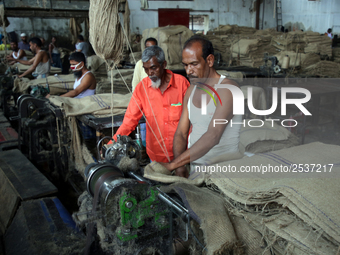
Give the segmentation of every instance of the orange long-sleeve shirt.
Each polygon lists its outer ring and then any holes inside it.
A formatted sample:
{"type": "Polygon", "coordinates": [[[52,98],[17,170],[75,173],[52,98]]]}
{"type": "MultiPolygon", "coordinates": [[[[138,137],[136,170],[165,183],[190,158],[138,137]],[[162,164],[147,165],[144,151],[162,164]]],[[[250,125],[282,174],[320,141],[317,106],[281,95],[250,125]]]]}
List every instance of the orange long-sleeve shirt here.
{"type": "Polygon", "coordinates": [[[186,78],[180,75],[174,73],[166,69],[166,72],[171,74],[171,78],[168,86],[162,94],[159,88],[155,89],[151,87],[151,81],[148,76],[141,81],[136,87],[133,93],[133,97],[130,101],[124,117],[123,123],[117,131],[113,138],[117,141],[117,135],[129,135],[136,127],[142,115],[136,103],[136,101],[143,112],[146,118],[155,134],[155,136],[151,130],[148,124],[146,124],[146,150],[148,155],[152,161],[163,162],[168,162],[166,155],[163,151],[159,144],[160,143],[164,149],[164,143],[171,161],[173,158],[173,140],[182,111],[183,107],[183,99],[187,89],[190,85],[186,78]],[[148,97],[146,96],[145,92],[147,93],[148,97]],[[150,104],[148,98],[149,96],[150,104]],[[160,136],[159,129],[161,133],[160,136]]]}

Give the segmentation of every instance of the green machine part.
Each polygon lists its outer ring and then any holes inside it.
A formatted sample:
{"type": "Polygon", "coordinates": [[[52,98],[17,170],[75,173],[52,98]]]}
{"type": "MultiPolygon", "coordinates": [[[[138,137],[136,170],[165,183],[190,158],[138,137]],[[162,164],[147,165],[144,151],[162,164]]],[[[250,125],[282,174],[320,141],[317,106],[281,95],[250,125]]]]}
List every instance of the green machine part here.
{"type": "MultiPolygon", "coordinates": [[[[155,224],[158,228],[160,230],[167,228],[169,228],[169,223],[163,224],[160,219],[168,213],[168,209],[160,210],[155,210],[160,206],[160,202],[158,199],[158,192],[155,187],[151,187],[149,191],[148,198],[138,203],[135,197],[131,195],[127,194],[124,195],[120,198],[119,203],[121,219],[121,223],[123,228],[130,227],[136,230],[144,225],[146,219],[153,218],[155,224]]],[[[128,241],[134,239],[138,237],[136,233],[123,233],[121,229],[117,231],[118,238],[122,241],[128,241]]]]}

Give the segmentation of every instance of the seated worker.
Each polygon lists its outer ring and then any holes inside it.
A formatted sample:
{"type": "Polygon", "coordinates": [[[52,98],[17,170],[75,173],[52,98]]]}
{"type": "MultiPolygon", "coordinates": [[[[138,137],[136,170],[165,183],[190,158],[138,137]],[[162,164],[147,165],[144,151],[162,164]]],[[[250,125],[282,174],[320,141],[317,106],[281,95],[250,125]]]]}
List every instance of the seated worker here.
{"type": "Polygon", "coordinates": [[[46,51],[41,50],[41,41],[39,38],[35,37],[29,40],[30,47],[32,52],[36,54],[32,59],[28,60],[23,60],[11,58],[8,60],[18,62],[25,65],[32,65],[29,69],[19,76],[18,77],[20,78],[25,76],[31,73],[37,78],[46,78],[49,73],[50,69],[50,63],[48,55],[46,51]]]}
{"type": "Polygon", "coordinates": [[[183,111],[174,138],[173,152],[175,159],[170,163],[162,164],[170,171],[175,170],[178,176],[188,177],[188,173],[186,169],[185,165],[191,162],[195,164],[205,164],[215,157],[226,154],[238,152],[240,125],[219,124],[214,127],[213,120],[218,119],[228,120],[228,124],[231,118],[235,124],[242,122],[242,115],[237,115],[233,116],[233,100],[232,93],[227,89],[222,88],[217,90],[218,95],[214,95],[214,100],[206,95],[208,89],[210,94],[214,94],[213,90],[209,89],[218,84],[226,84],[234,86],[238,86],[235,82],[228,79],[223,75],[219,75],[213,67],[214,61],[214,50],[211,42],[201,37],[193,36],[185,44],[182,53],[182,61],[188,76],[192,85],[188,90],[183,101],[183,111]],[[201,113],[202,103],[206,103],[206,114],[201,113]],[[189,130],[192,124],[192,131],[189,137],[188,150],[187,145],[189,130]],[[202,102],[202,98],[206,98],[206,102],[202,102]],[[221,104],[218,98],[218,96],[221,100],[221,104]]]}
{"type": "MultiPolygon", "coordinates": [[[[135,67],[132,82],[132,92],[133,92],[139,82],[143,79],[148,76],[143,68],[143,64],[142,60],[140,60],[136,63],[135,67]]],[[[151,38],[146,39],[145,42],[145,48],[156,45],[158,45],[157,39],[149,37],[151,38]]]]}
{"type": "Polygon", "coordinates": [[[30,45],[27,41],[27,37],[25,33],[22,33],[21,35],[21,39],[22,41],[18,43],[18,45],[19,49],[26,50],[30,50],[30,45]]]}
{"type": "MultiPolygon", "coordinates": [[[[27,59],[25,51],[18,48],[18,43],[16,41],[12,41],[10,44],[12,51],[12,53],[7,56],[7,60],[14,59],[24,60],[27,61],[27,59]]],[[[9,64],[11,65],[15,63],[15,61],[10,61],[9,64]]]]}
{"type": "MultiPolygon", "coordinates": [[[[71,69],[76,79],[73,87],[74,89],[60,96],[63,97],[82,98],[87,96],[94,95],[95,94],[96,84],[96,80],[93,74],[87,69],[86,64],[86,59],[83,53],[79,52],[75,52],[70,55],[69,59],[71,67],[71,69]]],[[[45,96],[48,98],[50,95],[45,96]]]]}
{"type": "Polygon", "coordinates": [[[173,159],[172,146],[173,148],[173,139],[179,120],[182,110],[183,99],[186,91],[190,85],[186,78],[180,75],[174,73],[166,69],[167,64],[163,50],[157,46],[152,46],[145,49],[142,56],[143,67],[148,76],[145,78],[136,86],[124,117],[123,123],[117,131],[113,138],[116,140],[118,135],[129,135],[137,126],[143,112],[147,121],[146,144],[146,151],[149,157],[153,161],[164,162],[168,162],[173,159]]]}
{"type": "Polygon", "coordinates": [[[84,41],[84,37],[82,35],[78,35],[78,42],[75,46],[76,50],[74,51],[78,52],[82,52],[84,54],[86,58],[88,57],[89,45],[88,43],[84,41]]]}

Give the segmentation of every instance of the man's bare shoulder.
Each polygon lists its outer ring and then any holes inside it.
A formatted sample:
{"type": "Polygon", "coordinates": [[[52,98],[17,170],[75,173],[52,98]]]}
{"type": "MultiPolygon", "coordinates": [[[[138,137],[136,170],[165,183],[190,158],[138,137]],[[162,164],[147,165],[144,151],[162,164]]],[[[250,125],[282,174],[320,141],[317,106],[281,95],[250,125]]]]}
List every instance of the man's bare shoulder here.
{"type": "Polygon", "coordinates": [[[225,77],[221,83],[222,84],[234,85],[238,87],[239,87],[239,84],[234,80],[226,78],[225,77]]]}
{"type": "Polygon", "coordinates": [[[94,74],[91,72],[90,72],[83,78],[87,78],[85,79],[89,80],[97,82],[96,81],[94,74]]]}

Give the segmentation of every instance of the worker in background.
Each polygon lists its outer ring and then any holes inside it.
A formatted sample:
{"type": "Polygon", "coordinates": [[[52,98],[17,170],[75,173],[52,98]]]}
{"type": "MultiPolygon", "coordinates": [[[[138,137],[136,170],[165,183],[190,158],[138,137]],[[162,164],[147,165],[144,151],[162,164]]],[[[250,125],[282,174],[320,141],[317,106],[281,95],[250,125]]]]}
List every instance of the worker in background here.
{"type": "Polygon", "coordinates": [[[175,74],[166,68],[165,54],[161,48],[157,46],[152,46],[146,48],[143,52],[142,57],[143,67],[148,76],[138,83],[134,91],[126,112],[124,118],[123,123],[117,131],[113,138],[117,141],[117,135],[129,135],[137,126],[143,112],[149,125],[147,125],[146,142],[146,151],[149,157],[152,161],[163,162],[168,162],[173,159],[173,139],[181,114],[183,106],[183,99],[186,91],[190,84],[185,77],[175,74]]]}
{"type": "Polygon", "coordinates": [[[8,44],[6,39],[4,38],[2,38],[2,44],[0,46],[0,50],[4,51],[7,47],[7,50],[11,49],[10,48],[10,44],[8,44]]]}
{"type": "Polygon", "coordinates": [[[75,46],[76,50],[74,51],[78,52],[82,52],[84,54],[86,58],[88,57],[89,45],[88,43],[84,41],[84,37],[82,35],[78,35],[78,42],[75,46]]]}
{"type": "MultiPolygon", "coordinates": [[[[63,97],[82,98],[87,96],[94,95],[95,94],[96,84],[96,80],[94,76],[91,71],[88,70],[86,66],[86,59],[84,54],[80,52],[75,52],[70,55],[69,59],[70,63],[70,67],[76,79],[72,90],[60,96],[63,97]]],[[[48,98],[50,95],[45,96],[48,98]]]]}
{"type": "Polygon", "coordinates": [[[217,89],[217,94],[211,89],[217,84],[228,84],[234,86],[239,86],[233,81],[228,79],[224,76],[218,74],[214,68],[214,50],[211,42],[201,37],[194,36],[185,43],[182,53],[182,61],[189,79],[192,86],[188,89],[183,102],[183,111],[174,137],[173,146],[174,159],[171,163],[163,164],[169,171],[176,170],[176,175],[186,177],[188,177],[189,174],[185,165],[191,162],[193,167],[196,164],[207,164],[211,158],[231,153],[230,154],[239,152],[239,139],[240,125],[219,124],[214,126],[214,120],[218,119],[227,120],[229,124],[231,118],[234,123],[239,123],[243,120],[241,115],[233,116],[233,99],[232,94],[229,89],[217,89]],[[203,94],[206,99],[206,114],[202,114],[201,109],[203,104],[202,100],[203,94]],[[206,95],[211,93],[215,100],[206,95]],[[189,135],[189,131],[192,124],[192,131],[189,135]]]}
{"type": "Polygon", "coordinates": [[[25,33],[22,33],[21,36],[21,42],[18,43],[18,45],[19,49],[26,50],[30,50],[30,45],[27,41],[27,37],[25,33]]]}
{"type": "MultiPolygon", "coordinates": [[[[139,82],[143,79],[148,76],[145,71],[143,67],[143,63],[142,60],[140,60],[136,63],[135,67],[132,82],[132,90],[133,92],[139,82]]],[[[145,48],[147,48],[151,46],[158,45],[158,43],[156,39],[154,38],[149,38],[145,40],[145,48]]]]}
{"type": "Polygon", "coordinates": [[[18,43],[16,41],[12,41],[10,44],[10,45],[12,52],[11,54],[10,54],[6,57],[9,62],[10,65],[12,65],[16,63],[16,62],[11,59],[19,60],[23,60],[27,61],[27,59],[25,51],[18,48],[18,43]]]}
{"type": "Polygon", "coordinates": [[[61,68],[62,66],[61,62],[60,53],[56,43],[57,39],[54,35],[53,37],[52,35],[51,42],[49,45],[49,52],[51,63],[52,66],[54,67],[61,68]]]}
{"type": "MultiPolygon", "coordinates": [[[[62,97],[83,98],[87,96],[95,95],[96,84],[96,80],[92,72],[87,69],[86,64],[86,59],[84,54],[80,52],[75,52],[70,55],[69,59],[70,63],[70,67],[76,79],[72,90],[60,96],[62,97]]],[[[85,144],[90,151],[95,155],[96,153],[95,147],[96,141],[95,142],[96,134],[95,130],[82,122],[77,120],[85,144]]],[[[47,98],[51,97],[49,93],[46,97],[47,98]]]]}
{"type": "Polygon", "coordinates": [[[32,65],[29,69],[19,76],[18,77],[20,78],[32,73],[33,76],[37,78],[46,78],[50,71],[50,64],[49,57],[46,51],[42,50],[41,49],[42,44],[40,39],[36,37],[34,37],[29,40],[30,49],[35,55],[32,59],[28,60],[13,59],[15,58],[9,59],[12,61],[18,62],[25,65],[32,65]]]}
{"type": "Polygon", "coordinates": [[[333,39],[332,29],[330,27],[325,34],[326,35],[331,39],[333,39]]]}
{"type": "Polygon", "coordinates": [[[40,37],[41,43],[42,41],[42,45],[41,49],[45,51],[48,51],[48,47],[46,46],[46,42],[44,38],[42,37],[40,37]]]}

